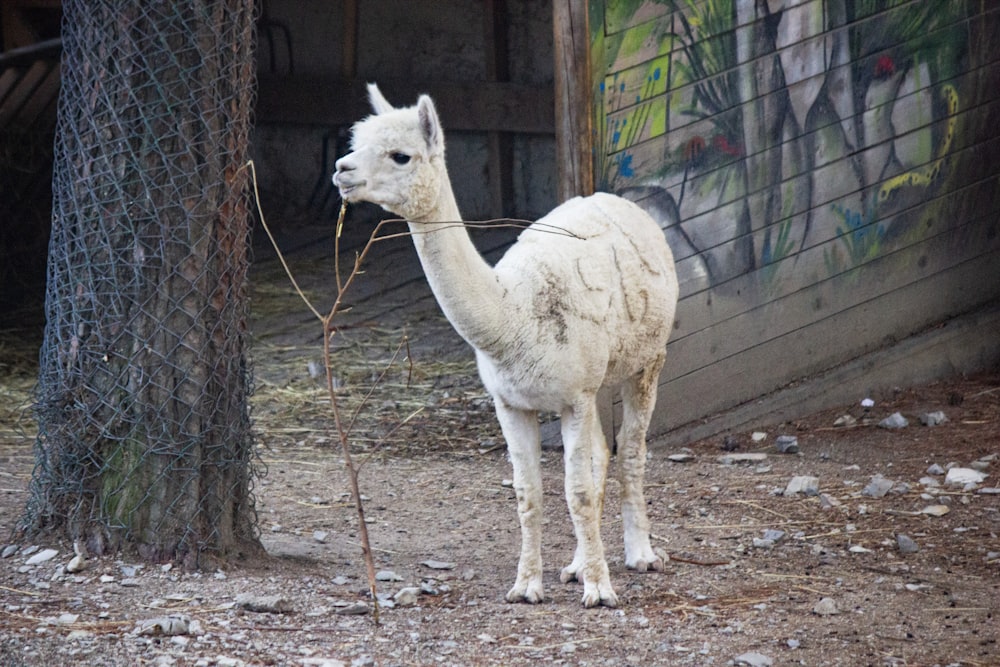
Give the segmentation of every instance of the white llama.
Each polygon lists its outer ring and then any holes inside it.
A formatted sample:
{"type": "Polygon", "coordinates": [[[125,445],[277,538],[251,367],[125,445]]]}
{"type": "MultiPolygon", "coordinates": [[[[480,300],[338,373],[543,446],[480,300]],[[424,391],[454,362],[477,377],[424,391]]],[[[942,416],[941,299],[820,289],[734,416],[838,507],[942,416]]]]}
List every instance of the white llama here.
{"type": "Polygon", "coordinates": [[[607,193],[569,200],[523,232],[494,268],[479,255],[462,224],[446,168],[444,135],[432,100],[423,94],[414,107],[394,109],[374,84],[368,85],[369,97],[375,114],[354,125],[350,153],[337,161],[333,180],[345,201],[369,201],[405,218],[429,284],[446,317],[475,351],[481,380],[493,398],[512,464],[522,542],[516,581],[505,599],[535,603],[543,600],[541,547],[542,497],[538,411],[560,413],[565,465],[565,493],[577,540],[574,559],[561,573],[561,581],[582,580],[584,606],[617,605],[599,532],[609,454],[597,412],[596,394],[603,385],[622,386],[623,424],[617,435],[626,566],[637,571],[663,570],[663,562],[651,549],[643,489],[647,433],[678,293],[674,263],[663,233],[654,220],[635,204],[607,193]]]}

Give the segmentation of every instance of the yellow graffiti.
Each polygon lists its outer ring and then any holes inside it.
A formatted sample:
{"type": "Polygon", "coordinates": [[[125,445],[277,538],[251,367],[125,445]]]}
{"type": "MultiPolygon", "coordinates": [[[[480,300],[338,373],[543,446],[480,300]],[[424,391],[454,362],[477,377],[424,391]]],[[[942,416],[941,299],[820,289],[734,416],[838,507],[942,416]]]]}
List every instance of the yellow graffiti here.
{"type": "Polygon", "coordinates": [[[949,152],[954,137],[959,106],[959,98],[956,89],[950,85],[945,85],[941,88],[948,107],[948,118],[945,134],[937,152],[936,159],[926,167],[901,174],[885,181],[879,191],[878,198],[880,203],[886,202],[894,191],[905,186],[928,186],[936,179],[940,172],[943,160],[949,152]]]}

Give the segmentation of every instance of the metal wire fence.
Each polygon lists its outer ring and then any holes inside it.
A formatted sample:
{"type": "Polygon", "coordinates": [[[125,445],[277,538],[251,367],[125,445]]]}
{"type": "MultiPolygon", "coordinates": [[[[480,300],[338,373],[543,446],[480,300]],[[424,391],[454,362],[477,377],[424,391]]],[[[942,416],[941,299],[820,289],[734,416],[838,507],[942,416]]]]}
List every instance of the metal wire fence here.
{"type": "Polygon", "coordinates": [[[131,545],[151,560],[180,559],[195,567],[201,557],[255,549],[258,531],[251,490],[261,467],[255,453],[248,402],[252,389],[248,328],[249,198],[247,162],[254,84],[253,0],[185,0],[177,2],[138,0],[64,0],[62,88],[59,101],[53,184],[53,213],[46,296],[46,326],[36,403],[39,430],[30,498],[22,527],[63,532],[92,554],[131,545]]]}

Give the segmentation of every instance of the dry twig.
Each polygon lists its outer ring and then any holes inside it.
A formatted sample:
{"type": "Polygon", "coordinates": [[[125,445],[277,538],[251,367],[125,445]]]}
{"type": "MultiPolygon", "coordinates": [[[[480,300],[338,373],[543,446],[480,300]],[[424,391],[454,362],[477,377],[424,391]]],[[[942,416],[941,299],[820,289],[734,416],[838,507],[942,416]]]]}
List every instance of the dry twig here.
{"type": "Polygon", "coordinates": [[[356,257],[353,268],[345,282],[341,276],[339,261],[339,249],[340,235],[346,210],[346,202],[342,203],[338,220],[335,244],[337,294],[333,305],[326,315],[322,315],[311,303],[299,286],[285,260],[266,222],[261,206],[253,160],[247,163],[251,172],[256,204],[261,223],[270,239],[290,281],[305,304],[323,325],[323,350],[327,392],[344,458],[352,495],[354,499],[359,521],[358,530],[369,583],[369,590],[373,605],[374,624],[379,625],[379,607],[376,588],[375,567],[359,485],[358,470],[353,462],[349,440],[350,424],[345,427],[338,404],[331,360],[331,342],[335,329],[331,323],[341,310],[344,294],[360,272],[361,263],[376,240],[382,225],[377,226],[364,248],[356,257]]]}

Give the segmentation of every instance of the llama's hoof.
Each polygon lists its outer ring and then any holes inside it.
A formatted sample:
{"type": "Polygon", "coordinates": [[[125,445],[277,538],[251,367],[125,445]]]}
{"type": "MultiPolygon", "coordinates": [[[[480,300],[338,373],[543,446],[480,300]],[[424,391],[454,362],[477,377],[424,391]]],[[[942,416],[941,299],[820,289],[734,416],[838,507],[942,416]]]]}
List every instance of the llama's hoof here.
{"type": "Polygon", "coordinates": [[[626,544],[626,557],[625,561],[628,569],[638,572],[647,572],[652,571],[661,572],[665,570],[665,561],[670,559],[666,553],[661,550],[654,550],[647,544],[645,545],[636,545],[630,550],[626,544]]]}
{"type": "Polygon", "coordinates": [[[618,598],[609,582],[602,585],[585,585],[582,601],[585,608],[592,608],[600,605],[611,608],[616,608],[619,604],[618,598]]]}
{"type": "Polygon", "coordinates": [[[628,568],[637,572],[648,572],[652,571],[661,572],[665,570],[665,565],[662,559],[654,556],[652,559],[648,560],[641,558],[637,559],[634,563],[629,564],[627,563],[628,568]]]}
{"type": "Polygon", "coordinates": [[[511,590],[507,593],[506,598],[507,602],[513,603],[524,602],[532,604],[536,604],[544,601],[544,595],[542,586],[540,581],[536,582],[524,582],[518,581],[511,590]]]}
{"type": "Polygon", "coordinates": [[[560,580],[563,584],[579,580],[578,571],[579,573],[580,568],[575,566],[575,564],[571,564],[560,571],[560,580]]]}

